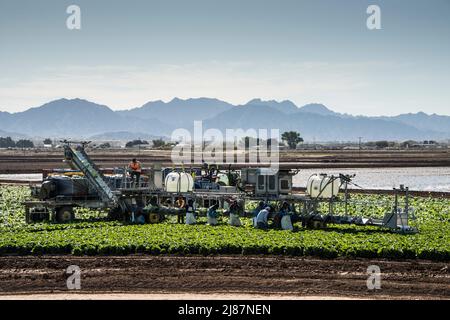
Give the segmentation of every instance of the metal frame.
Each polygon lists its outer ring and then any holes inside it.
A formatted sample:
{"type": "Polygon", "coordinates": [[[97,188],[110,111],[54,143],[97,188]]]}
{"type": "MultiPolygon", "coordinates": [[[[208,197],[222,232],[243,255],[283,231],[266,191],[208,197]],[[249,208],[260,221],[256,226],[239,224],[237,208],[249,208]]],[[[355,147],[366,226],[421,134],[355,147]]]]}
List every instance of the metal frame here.
{"type": "MultiPolygon", "coordinates": [[[[173,204],[175,198],[182,196],[187,199],[201,200],[203,204],[207,201],[218,201],[223,206],[227,198],[242,201],[252,201],[263,200],[267,202],[274,201],[278,202],[285,201],[300,205],[302,211],[297,217],[305,226],[322,227],[329,223],[336,224],[353,224],[367,226],[375,226],[387,228],[403,232],[417,232],[417,229],[411,228],[408,224],[409,220],[414,218],[410,213],[408,188],[402,186],[398,189],[394,189],[395,195],[393,210],[386,213],[384,219],[378,219],[350,216],[348,214],[348,206],[350,202],[348,194],[348,186],[353,176],[344,175],[332,176],[324,187],[328,184],[340,179],[340,188],[344,185],[344,196],[343,201],[337,197],[325,198],[320,197],[324,189],[315,197],[311,197],[307,194],[287,194],[280,192],[281,179],[287,176],[279,174],[274,175],[260,174],[257,168],[248,168],[256,170],[254,192],[241,191],[238,187],[230,188],[230,192],[225,192],[221,189],[209,190],[205,189],[182,193],[171,193],[155,187],[155,182],[139,182],[139,186],[128,185],[126,169],[122,171],[123,179],[120,188],[115,188],[107,184],[100,170],[85,152],[84,147],[89,142],[76,142],[63,141],[65,158],[72,168],[80,170],[84,175],[91,186],[97,191],[98,197],[91,198],[87,197],[58,197],[43,201],[24,201],[27,222],[30,222],[30,216],[32,208],[44,208],[53,212],[57,209],[65,206],[109,209],[120,208],[124,212],[129,209],[129,202],[133,199],[138,199],[142,202],[147,203],[149,198],[156,197],[159,204],[162,199],[171,199],[173,204]],[[334,208],[337,203],[344,203],[345,209],[345,215],[336,215],[334,208]],[[323,214],[318,211],[319,204],[328,202],[328,214],[323,214]],[[263,176],[265,192],[258,192],[258,179],[263,176]],[[268,190],[268,178],[274,176],[274,186],[276,190],[268,190]],[[399,194],[405,195],[405,206],[403,210],[399,206],[399,194]],[[73,143],[78,143],[77,147],[73,147],[73,143]]],[[[288,176],[292,173],[286,172],[288,176]]]]}

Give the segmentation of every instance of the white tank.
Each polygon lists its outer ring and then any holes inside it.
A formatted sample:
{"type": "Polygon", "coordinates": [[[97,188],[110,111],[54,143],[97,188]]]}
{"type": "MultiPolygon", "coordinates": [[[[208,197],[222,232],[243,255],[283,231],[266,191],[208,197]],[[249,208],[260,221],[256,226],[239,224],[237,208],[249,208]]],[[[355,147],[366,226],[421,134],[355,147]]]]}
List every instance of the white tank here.
{"type": "Polygon", "coordinates": [[[337,196],[341,183],[339,178],[334,176],[329,176],[325,174],[314,174],[308,179],[306,191],[312,198],[323,198],[328,199],[337,196]]]}
{"type": "Polygon", "coordinates": [[[176,193],[183,192],[189,192],[193,190],[194,182],[193,178],[190,174],[183,172],[171,172],[166,176],[165,181],[165,191],[168,192],[172,192],[176,193]]]}
{"type": "Polygon", "coordinates": [[[223,173],[219,173],[218,175],[217,173],[217,183],[224,186],[229,186],[229,179],[227,174],[223,173]]]}

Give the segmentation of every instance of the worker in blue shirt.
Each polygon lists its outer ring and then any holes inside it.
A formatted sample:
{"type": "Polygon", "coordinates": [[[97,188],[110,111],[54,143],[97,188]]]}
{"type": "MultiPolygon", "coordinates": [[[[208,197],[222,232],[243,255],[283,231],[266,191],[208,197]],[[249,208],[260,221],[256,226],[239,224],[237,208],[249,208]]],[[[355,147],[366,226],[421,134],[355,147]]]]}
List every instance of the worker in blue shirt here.
{"type": "Polygon", "coordinates": [[[257,204],[259,205],[252,211],[252,217],[256,217],[260,211],[264,209],[266,206],[264,202],[265,201],[261,201],[257,204]]]}
{"type": "Polygon", "coordinates": [[[267,229],[268,227],[268,220],[271,209],[268,205],[267,207],[259,212],[256,218],[256,228],[263,229],[267,229]]]}

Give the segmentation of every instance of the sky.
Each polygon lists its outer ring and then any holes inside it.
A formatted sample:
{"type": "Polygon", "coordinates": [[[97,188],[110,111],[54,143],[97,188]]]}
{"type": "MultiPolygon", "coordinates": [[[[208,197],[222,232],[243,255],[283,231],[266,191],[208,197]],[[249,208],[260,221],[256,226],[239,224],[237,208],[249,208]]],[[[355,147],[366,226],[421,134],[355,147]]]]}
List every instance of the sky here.
{"type": "Polygon", "coordinates": [[[154,100],[169,101],[174,98],[214,97],[235,104],[243,104],[254,98],[269,100],[290,100],[299,106],[309,103],[322,103],[337,112],[359,115],[393,115],[417,111],[450,115],[450,0],[417,1],[413,0],[225,0],[131,0],[127,1],[101,0],[0,0],[0,111],[17,112],[60,98],[81,98],[109,106],[114,110],[134,108],[154,100]],[[81,12],[81,30],[69,30],[66,25],[68,5],[79,5],[81,12]],[[381,13],[381,29],[369,30],[366,22],[370,15],[366,11],[369,5],[378,5],[381,13]]]}

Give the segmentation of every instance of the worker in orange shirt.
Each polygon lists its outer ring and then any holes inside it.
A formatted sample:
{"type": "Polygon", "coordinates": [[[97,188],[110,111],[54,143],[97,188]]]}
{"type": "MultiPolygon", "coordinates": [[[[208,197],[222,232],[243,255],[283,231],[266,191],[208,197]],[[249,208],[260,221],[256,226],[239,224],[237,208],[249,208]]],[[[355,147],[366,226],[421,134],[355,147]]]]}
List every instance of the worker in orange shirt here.
{"type": "Polygon", "coordinates": [[[128,167],[132,181],[131,182],[132,186],[135,182],[137,186],[139,186],[140,176],[142,171],[142,167],[140,162],[135,158],[134,157],[130,163],[129,163],[128,167]]]}

